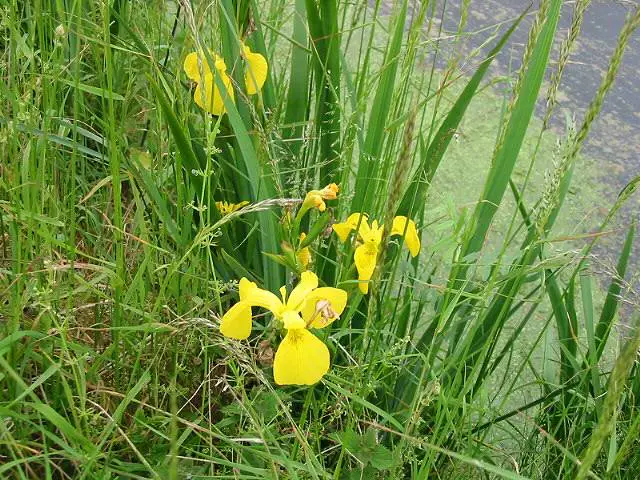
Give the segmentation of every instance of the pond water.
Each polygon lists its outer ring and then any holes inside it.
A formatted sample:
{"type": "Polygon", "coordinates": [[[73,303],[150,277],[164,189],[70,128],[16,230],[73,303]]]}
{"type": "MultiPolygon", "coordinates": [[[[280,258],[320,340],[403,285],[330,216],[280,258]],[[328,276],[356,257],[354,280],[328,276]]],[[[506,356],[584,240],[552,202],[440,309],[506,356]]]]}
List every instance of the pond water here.
{"type": "MultiPolygon", "coordinates": [[[[610,199],[603,199],[601,215],[605,214],[617,194],[627,183],[640,174],[640,30],[635,30],[627,48],[615,84],[606,97],[600,117],[595,121],[582,153],[590,159],[591,168],[598,169],[600,182],[607,186],[610,199]]],[[[580,35],[565,71],[560,88],[558,109],[554,118],[555,125],[561,133],[564,127],[564,111],[575,115],[579,125],[587,108],[594,96],[608,65],[626,16],[635,9],[638,3],[626,1],[593,1],[586,12],[580,35]]],[[[506,21],[516,17],[531,4],[528,0],[484,0],[471,2],[467,31],[476,31],[500,21],[506,21]]],[[[604,242],[596,252],[607,263],[613,263],[621,247],[626,229],[633,219],[637,219],[640,212],[640,196],[637,192],[623,210],[616,222],[617,234],[604,242]]],[[[497,61],[505,72],[510,60],[517,67],[529,28],[519,28],[514,34],[511,47],[497,61]]],[[[563,7],[552,59],[556,59],[561,41],[566,37],[573,16],[573,2],[567,2],[563,7]]],[[[629,292],[631,302],[637,301],[640,283],[637,273],[640,269],[640,241],[636,241],[629,269],[634,292],[629,292]]],[[[460,1],[452,1],[451,18],[459,18],[460,1]]],[[[483,39],[482,34],[469,36],[469,41],[474,47],[483,39]]],[[[533,22],[533,14],[527,17],[527,27],[533,22]]],[[[624,317],[629,318],[631,308],[626,308],[624,317]]],[[[541,115],[544,111],[542,101],[538,108],[541,115]]]]}
{"type": "MultiPolygon", "coordinates": [[[[582,152],[586,158],[581,166],[593,169],[597,178],[593,197],[599,199],[600,191],[605,191],[608,198],[601,199],[600,205],[593,205],[597,216],[603,218],[622,188],[632,179],[640,174],[640,28],[633,35],[624,56],[615,85],[608,93],[600,116],[594,123],[582,152]]],[[[564,134],[566,113],[575,116],[578,127],[608,67],[620,31],[628,14],[636,8],[636,2],[624,1],[593,1],[586,12],[581,32],[564,73],[552,124],[559,134],[564,134]]],[[[491,37],[498,25],[508,26],[531,4],[530,0],[471,0],[468,19],[465,29],[464,50],[470,52],[491,37]]],[[[595,253],[601,258],[603,264],[614,265],[627,229],[640,212],[640,193],[636,194],[616,218],[615,233],[604,239],[595,253]]],[[[528,14],[492,66],[491,75],[504,75],[518,68],[524,46],[539,1],[534,3],[532,13],[528,14]]],[[[553,63],[557,59],[560,45],[566,36],[572,20],[574,2],[566,2],[563,7],[551,58],[553,63]]],[[[452,38],[445,34],[457,31],[462,0],[448,0],[444,14],[443,37],[452,38]]],[[[631,273],[640,271],[640,240],[636,242],[629,269],[631,273]]],[[[543,84],[537,114],[544,115],[544,99],[546,88],[543,84]]],[[[635,285],[633,297],[639,297],[640,281],[637,272],[631,282],[635,285]]],[[[440,45],[446,53],[450,40],[444,39],[440,45]]],[[[441,17],[442,2],[437,2],[437,17],[441,17]]],[[[386,2],[384,10],[389,14],[392,2],[386,2]]],[[[473,71],[474,65],[469,65],[469,72],[473,71]]],[[[609,280],[603,276],[605,287],[609,280]]],[[[415,9],[419,2],[412,2],[415,9]]]]}
{"type": "MultiPolygon", "coordinates": [[[[618,191],[640,172],[640,31],[636,31],[632,37],[624,57],[616,83],[606,98],[601,116],[593,126],[590,136],[586,143],[584,153],[600,161],[608,174],[602,178],[618,191]]],[[[564,123],[563,109],[575,114],[579,122],[592,99],[608,66],[609,61],[626,16],[633,7],[635,3],[618,1],[593,1],[587,10],[581,32],[564,74],[560,89],[558,110],[555,115],[556,124],[564,123]]],[[[530,0],[472,0],[466,32],[476,32],[501,22],[508,22],[524,11],[530,4],[530,0]]],[[[517,69],[523,46],[527,39],[528,29],[533,19],[533,13],[526,18],[526,28],[520,27],[514,34],[510,45],[497,60],[501,70],[506,71],[510,62],[517,69]]],[[[567,2],[563,7],[552,58],[556,59],[560,43],[565,37],[572,20],[573,2],[567,2]]],[[[491,35],[491,30],[469,35],[468,40],[470,46],[475,47],[491,35]]],[[[458,19],[461,1],[449,2],[449,13],[445,18],[458,19]]],[[[455,24],[448,25],[445,19],[445,28],[455,28],[455,24]]]]}

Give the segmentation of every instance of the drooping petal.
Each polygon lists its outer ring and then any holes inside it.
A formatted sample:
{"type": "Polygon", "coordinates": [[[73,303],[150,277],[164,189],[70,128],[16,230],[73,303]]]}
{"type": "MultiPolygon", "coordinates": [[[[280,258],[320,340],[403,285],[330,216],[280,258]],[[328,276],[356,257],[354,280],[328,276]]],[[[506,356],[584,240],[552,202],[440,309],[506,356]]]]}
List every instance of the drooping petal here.
{"type": "Polygon", "coordinates": [[[295,311],[299,311],[305,299],[318,285],[318,278],[314,272],[306,271],[301,274],[300,281],[292,291],[287,302],[287,308],[295,311]]]}
{"type": "Polygon", "coordinates": [[[251,305],[241,301],[231,307],[224,315],[221,322],[220,331],[224,336],[240,340],[248,338],[251,332],[252,326],[252,318],[251,305]]]}
{"type": "Polygon", "coordinates": [[[333,229],[338,236],[339,240],[344,243],[347,239],[351,231],[357,229],[359,222],[361,232],[365,224],[368,231],[369,227],[367,222],[368,218],[366,214],[354,213],[349,216],[345,222],[333,224],[333,229]],[[363,217],[361,221],[360,220],[361,215],[363,217]]]}
{"type": "Polygon", "coordinates": [[[350,233],[354,229],[351,225],[346,222],[340,223],[334,223],[332,227],[334,231],[338,236],[339,240],[344,243],[347,239],[350,233]]]}
{"type": "Polygon", "coordinates": [[[262,89],[267,77],[268,67],[267,62],[263,55],[251,51],[249,47],[244,46],[244,53],[247,63],[247,67],[245,70],[245,81],[247,94],[252,95],[257,93],[262,89]]]}
{"type": "Polygon", "coordinates": [[[239,282],[239,291],[240,301],[246,301],[249,295],[255,287],[257,289],[257,285],[249,280],[243,276],[239,282]]]}
{"type": "Polygon", "coordinates": [[[196,82],[200,82],[201,74],[200,76],[201,70],[203,74],[211,73],[207,63],[206,58],[202,55],[199,56],[197,52],[191,52],[186,56],[184,61],[183,68],[186,74],[191,80],[196,82]],[[202,63],[199,66],[199,60],[202,63]]]}
{"type": "Polygon", "coordinates": [[[367,242],[356,248],[354,255],[354,259],[358,273],[359,285],[360,290],[364,294],[368,294],[369,285],[368,283],[374,272],[377,260],[378,248],[374,242],[367,242]]]}
{"type": "Polygon", "coordinates": [[[337,319],[341,315],[345,308],[347,301],[347,292],[341,289],[330,287],[320,287],[311,292],[307,297],[301,311],[305,323],[314,328],[323,328],[327,326],[337,319]]]}
{"type": "Polygon", "coordinates": [[[276,351],[273,368],[275,382],[279,385],[312,385],[318,382],[328,370],[330,358],[327,346],[319,339],[307,330],[303,329],[290,329],[276,351]]]}
{"type": "Polygon", "coordinates": [[[283,309],[283,304],[277,296],[269,291],[258,288],[256,284],[243,277],[240,281],[239,285],[240,301],[252,306],[261,307],[270,310],[275,315],[279,317],[283,309]]]}
{"type": "MultiPolygon", "coordinates": [[[[197,86],[194,92],[194,99],[197,105],[201,108],[216,116],[220,116],[226,111],[221,93],[216,84],[213,73],[208,72],[197,86]]],[[[232,100],[234,100],[234,92],[232,86],[230,77],[225,72],[219,72],[223,83],[232,100]]]]}
{"type": "Polygon", "coordinates": [[[421,245],[419,236],[414,222],[406,217],[404,216],[398,216],[394,218],[390,235],[404,235],[404,239],[407,246],[408,247],[412,257],[414,257],[418,255],[421,245]]]}

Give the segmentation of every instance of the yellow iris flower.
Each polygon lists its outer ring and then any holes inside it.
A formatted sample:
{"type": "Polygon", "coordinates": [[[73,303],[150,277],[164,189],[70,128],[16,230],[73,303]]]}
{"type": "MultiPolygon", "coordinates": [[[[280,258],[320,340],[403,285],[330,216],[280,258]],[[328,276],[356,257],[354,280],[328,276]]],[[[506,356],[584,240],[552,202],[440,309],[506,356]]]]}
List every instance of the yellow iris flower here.
{"type": "MultiPolygon", "coordinates": [[[[342,243],[346,241],[351,231],[357,229],[358,245],[354,253],[354,261],[358,272],[359,288],[363,294],[368,294],[369,282],[375,270],[384,227],[375,220],[369,226],[367,214],[353,213],[345,222],[333,224],[333,229],[342,243]]],[[[413,221],[403,216],[398,216],[393,219],[393,223],[390,235],[404,235],[405,242],[413,258],[418,255],[420,248],[420,241],[416,227],[413,221]]]]}
{"type": "Polygon", "coordinates": [[[287,332],[276,352],[273,365],[275,383],[279,385],[311,385],[317,383],[329,369],[329,351],[326,345],[308,330],[308,328],[324,328],[337,319],[346,306],[347,294],[344,290],[330,287],[318,287],[318,277],[312,272],[306,271],[301,274],[301,280],[288,297],[285,286],[280,289],[281,298],[270,292],[259,288],[256,284],[245,278],[241,278],[239,286],[240,301],[231,307],[222,318],[220,330],[223,335],[237,339],[245,339],[250,335],[252,327],[252,307],[260,307],[269,310],[277,320],[281,320],[287,332]]]}
{"type": "Polygon", "coordinates": [[[311,208],[318,208],[319,212],[323,212],[327,209],[324,200],[335,200],[339,191],[339,185],[332,183],[319,190],[312,190],[307,193],[303,202],[300,210],[303,214],[311,208]]]}
{"type": "MultiPolygon", "coordinates": [[[[206,58],[202,52],[191,52],[186,56],[183,67],[188,77],[197,84],[194,94],[194,100],[198,106],[218,117],[225,113],[224,102],[206,58]]],[[[242,53],[247,65],[245,69],[245,87],[248,94],[253,95],[260,91],[267,78],[268,66],[265,58],[261,54],[252,52],[248,46],[242,44],[242,53]]],[[[222,57],[210,51],[214,66],[225,88],[231,99],[235,99],[231,78],[227,73],[227,67],[222,57]]]]}
{"type": "Polygon", "coordinates": [[[218,201],[214,203],[222,216],[232,213],[249,204],[249,201],[243,201],[236,204],[232,203],[229,203],[225,201],[218,201]]]}

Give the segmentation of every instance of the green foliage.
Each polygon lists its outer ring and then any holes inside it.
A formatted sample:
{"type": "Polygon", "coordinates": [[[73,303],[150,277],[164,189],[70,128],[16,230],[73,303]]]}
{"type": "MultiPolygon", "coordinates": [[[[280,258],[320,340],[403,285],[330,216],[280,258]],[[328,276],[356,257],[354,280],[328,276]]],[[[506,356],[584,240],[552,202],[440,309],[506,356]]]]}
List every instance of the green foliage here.
{"type": "Polygon", "coordinates": [[[544,0],[509,23],[496,25],[483,51],[465,47],[466,21],[473,2],[461,1],[456,33],[444,31],[452,14],[447,2],[349,2],[305,0],[190,2],[48,2],[37,0],[0,6],[0,376],[0,478],[459,478],[637,478],[640,406],[639,339],[632,281],[636,222],[619,227],[621,207],[634,200],[640,177],[634,178],[616,199],[596,199],[608,213],[576,228],[574,219],[592,214],[591,185],[582,185],[589,162],[579,154],[614,82],[629,39],[640,23],[640,8],[632,12],[622,29],[603,79],[583,119],[567,118],[563,135],[549,128],[565,66],[570,60],[589,1],[544,0]],[[307,255],[323,286],[344,288],[350,298],[340,318],[314,334],[330,349],[331,369],[315,386],[276,386],[271,369],[283,332],[269,327],[271,314],[255,307],[252,336],[239,342],[220,335],[221,317],[238,299],[238,282],[243,276],[273,292],[297,284],[307,255]],[[360,211],[384,224],[368,295],[358,289],[357,234],[340,243],[331,227],[360,211]],[[194,103],[195,86],[182,70],[186,55],[199,50],[225,107],[225,114],[213,117],[194,103]],[[517,71],[495,77],[496,56],[510,47],[514,32],[530,30],[517,71]],[[407,255],[405,233],[390,235],[394,214],[409,216],[417,224],[422,244],[417,257],[407,255]],[[268,69],[263,87],[251,95],[244,80],[250,67],[243,45],[266,58],[268,69]],[[596,253],[612,230],[622,232],[614,266],[602,265],[596,253]],[[573,19],[557,60],[553,48],[561,14],[573,7],[573,19]],[[325,191],[322,205],[304,197],[332,182],[340,184],[337,199],[325,191]],[[249,204],[229,212],[219,210],[222,202],[249,204]],[[540,102],[544,79],[551,78],[544,107],[540,102]]]}
{"type": "Polygon", "coordinates": [[[336,434],[337,439],[345,450],[351,455],[361,464],[363,472],[368,470],[381,471],[390,469],[394,464],[394,460],[391,452],[386,448],[378,443],[376,439],[376,433],[373,428],[369,428],[364,434],[360,435],[353,431],[349,430],[336,434]]]}

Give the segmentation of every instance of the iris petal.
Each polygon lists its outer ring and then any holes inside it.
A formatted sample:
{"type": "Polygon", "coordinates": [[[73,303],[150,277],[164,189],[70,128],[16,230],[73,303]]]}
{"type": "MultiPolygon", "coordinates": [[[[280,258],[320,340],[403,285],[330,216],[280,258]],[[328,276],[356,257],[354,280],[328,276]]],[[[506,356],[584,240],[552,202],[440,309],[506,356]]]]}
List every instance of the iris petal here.
{"type": "Polygon", "coordinates": [[[378,250],[377,245],[373,242],[368,242],[356,248],[354,255],[354,259],[359,276],[359,288],[363,294],[367,294],[369,287],[368,283],[372,276],[376,266],[378,250]]]}
{"type": "Polygon", "coordinates": [[[288,331],[285,337],[277,349],[274,359],[273,370],[275,383],[279,385],[312,385],[318,382],[328,370],[330,358],[328,348],[321,340],[305,329],[293,329],[288,331]]]}
{"type": "MultiPolygon", "coordinates": [[[[208,72],[197,86],[194,92],[194,98],[196,105],[214,115],[219,116],[226,112],[223,99],[212,73],[208,72]]],[[[232,87],[231,80],[227,74],[223,72],[218,72],[221,76],[222,81],[231,99],[234,100],[234,92],[232,87]]]]}
{"type": "Polygon", "coordinates": [[[360,222],[360,231],[365,227],[368,232],[369,228],[367,222],[368,218],[366,214],[362,214],[362,221],[360,221],[361,213],[354,213],[349,216],[345,222],[340,223],[336,223],[333,225],[333,229],[338,236],[340,241],[344,243],[347,239],[351,231],[356,229],[360,222]]]}
{"type": "Polygon", "coordinates": [[[417,256],[419,252],[421,244],[420,243],[420,239],[414,222],[406,217],[402,216],[398,216],[394,218],[392,228],[390,234],[393,235],[404,235],[405,242],[412,256],[413,257],[417,256]]]}
{"type": "Polygon", "coordinates": [[[245,46],[244,49],[244,53],[248,64],[245,73],[245,81],[247,94],[252,95],[257,93],[262,89],[267,77],[268,67],[267,62],[263,55],[251,52],[250,48],[245,46]]]}
{"type": "Polygon", "coordinates": [[[277,296],[269,291],[258,288],[256,284],[243,277],[240,281],[239,287],[240,299],[243,302],[251,306],[261,307],[270,310],[274,315],[279,316],[283,308],[283,304],[277,296]]]}
{"type": "Polygon", "coordinates": [[[301,274],[300,281],[292,291],[287,302],[287,308],[291,310],[299,311],[304,300],[318,285],[318,278],[314,272],[306,271],[301,274]]]}
{"type": "Polygon", "coordinates": [[[284,328],[288,330],[297,329],[304,329],[306,326],[304,320],[300,317],[299,313],[291,310],[285,310],[282,316],[283,324],[284,328]]]}
{"type": "Polygon", "coordinates": [[[220,331],[224,336],[240,340],[248,338],[251,332],[252,326],[252,317],[251,306],[246,303],[241,301],[232,306],[224,315],[221,322],[220,331]]]}
{"type": "Polygon", "coordinates": [[[186,56],[184,61],[183,68],[186,74],[192,81],[199,82],[201,77],[200,72],[204,73],[205,75],[210,72],[206,59],[202,55],[200,59],[202,62],[201,67],[199,64],[199,57],[197,52],[191,52],[186,56]]]}
{"type": "Polygon", "coordinates": [[[310,327],[317,328],[323,328],[329,325],[341,315],[345,308],[347,301],[347,292],[341,289],[330,287],[321,287],[316,289],[308,295],[301,310],[302,316],[305,321],[310,327]]]}
{"type": "MultiPolygon", "coordinates": [[[[306,270],[311,262],[311,251],[309,246],[299,249],[296,254],[297,261],[304,271],[306,270]]],[[[299,238],[300,242],[304,241],[306,237],[306,233],[302,232],[299,238]]]]}
{"type": "Polygon", "coordinates": [[[257,288],[257,285],[249,280],[245,277],[242,277],[239,283],[239,293],[241,301],[246,301],[249,295],[253,288],[257,288]]]}

